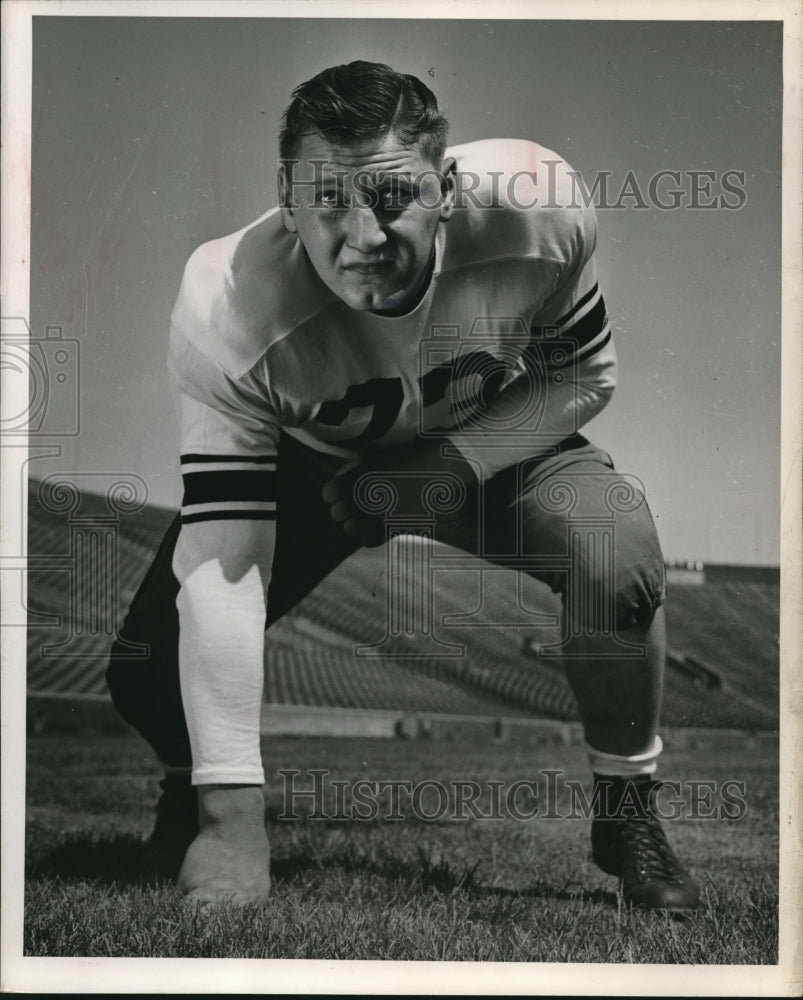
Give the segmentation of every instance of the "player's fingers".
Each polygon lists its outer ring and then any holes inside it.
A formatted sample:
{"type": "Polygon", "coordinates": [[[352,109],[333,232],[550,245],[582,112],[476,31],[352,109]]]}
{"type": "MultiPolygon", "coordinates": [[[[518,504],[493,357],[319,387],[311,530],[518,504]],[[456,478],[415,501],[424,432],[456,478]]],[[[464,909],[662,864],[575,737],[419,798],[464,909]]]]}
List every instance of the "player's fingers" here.
{"type": "Polygon", "coordinates": [[[352,505],[342,500],[331,505],[330,510],[331,517],[338,523],[342,523],[346,522],[353,517],[354,513],[352,505]]]}
{"type": "Polygon", "coordinates": [[[350,537],[360,539],[370,529],[364,520],[357,518],[350,518],[343,523],[343,531],[350,537]]]}
{"type": "Polygon", "coordinates": [[[324,501],[330,504],[342,498],[343,493],[341,488],[341,484],[338,478],[334,478],[325,484],[322,494],[324,501]]]}

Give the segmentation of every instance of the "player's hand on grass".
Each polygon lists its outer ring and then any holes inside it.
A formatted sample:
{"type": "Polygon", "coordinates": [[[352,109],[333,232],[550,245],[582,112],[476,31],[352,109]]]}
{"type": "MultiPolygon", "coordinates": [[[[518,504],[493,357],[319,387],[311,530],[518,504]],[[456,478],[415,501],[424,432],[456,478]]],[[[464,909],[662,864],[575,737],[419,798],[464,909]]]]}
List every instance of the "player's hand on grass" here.
{"type": "Polygon", "coordinates": [[[178,885],[189,901],[204,908],[224,904],[237,907],[264,900],[270,892],[270,853],[264,818],[264,799],[261,787],[236,785],[199,785],[199,819],[200,831],[188,850],[178,878],[178,885]]]}
{"type": "Polygon", "coordinates": [[[417,439],[412,444],[378,452],[346,466],[324,487],[323,498],[330,506],[331,515],[347,534],[365,547],[376,547],[387,540],[387,527],[403,532],[415,532],[417,527],[424,533],[432,533],[437,540],[466,547],[476,540],[479,511],[479,482],[471,464],[464,460],[453,446],[441,440],[424,441],[417,439]]]}

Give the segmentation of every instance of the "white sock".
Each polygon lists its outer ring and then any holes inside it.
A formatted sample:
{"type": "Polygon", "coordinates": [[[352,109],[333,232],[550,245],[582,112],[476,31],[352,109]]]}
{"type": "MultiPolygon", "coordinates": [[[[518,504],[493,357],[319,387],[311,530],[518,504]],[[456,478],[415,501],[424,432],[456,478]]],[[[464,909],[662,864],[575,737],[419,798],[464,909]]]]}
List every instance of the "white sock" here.
{"type": "Polygon", "coordinates": [[[663,748],[661,737],[656,735],[652,748],[645,752],[630,756],[607,753],[595,749],[586,742],[586,748],[590,765],[594,773],[602,776],[631,778],[642,775],[651,775],[656,771],[658,758],[663,748]]]}

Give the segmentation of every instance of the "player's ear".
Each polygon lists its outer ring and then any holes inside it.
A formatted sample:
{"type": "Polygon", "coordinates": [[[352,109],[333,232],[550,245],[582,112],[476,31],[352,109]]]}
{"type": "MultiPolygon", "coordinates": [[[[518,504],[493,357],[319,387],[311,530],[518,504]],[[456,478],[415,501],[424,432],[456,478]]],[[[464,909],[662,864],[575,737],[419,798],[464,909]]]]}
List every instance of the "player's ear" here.
{"type": "Polygon", "coordinates": [[[442,193],[443,199],[440,208],[440,218],[445,221],[451,217],[455,208],[456,186],[456,161],[454,157],[448,157],[444,159],[441,169],[442,177],[442,193]]]}
{"type": "Polygon", "coordinates": [[[278,172],[278,188],[280,212],[284,226],[290,232],[297,233],[297,226],[293,214],[292,186],[285,163],[281,163],[278,172]]]}

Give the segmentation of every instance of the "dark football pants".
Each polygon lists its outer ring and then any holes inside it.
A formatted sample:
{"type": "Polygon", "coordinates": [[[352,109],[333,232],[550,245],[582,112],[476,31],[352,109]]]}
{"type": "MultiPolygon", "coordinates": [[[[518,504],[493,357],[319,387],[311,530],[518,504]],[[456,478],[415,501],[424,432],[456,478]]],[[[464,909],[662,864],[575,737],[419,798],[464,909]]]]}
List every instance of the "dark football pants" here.
{"type": "MultiPolygon", "coordinates": [[[[556,455],[522,462],[496,475],[484,485],[483,537],[458,525],[448,542],[500,565],[517,568],[542,581],[562,597],[566,614],[579,626],[619,631],[649,621],[665,595],[664,563],[650,511],[636,480],[615,472],[610,457],[578,434],[562,443],[556,455]]],[[[148,657],[132,658],[118,640],[113,644],[107,678],[113,701],[122,717],[144,736],[164,764],[179,767],[191,765],[191,752],[181,699],[178,664],[178,583],[172,571],[172,557],[181,526],[178,515],[171,525],[133,601],[119,635],[123,640],[148,646],[148,657]]],[[[284,434],[279,446],[276,538],[266,628],[295,606],[342,561],[355,551],[355,544],[332,519],[321,494],[324,484],[333,477],[343,460],[318,453],[284,434]]]]}

